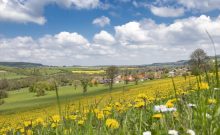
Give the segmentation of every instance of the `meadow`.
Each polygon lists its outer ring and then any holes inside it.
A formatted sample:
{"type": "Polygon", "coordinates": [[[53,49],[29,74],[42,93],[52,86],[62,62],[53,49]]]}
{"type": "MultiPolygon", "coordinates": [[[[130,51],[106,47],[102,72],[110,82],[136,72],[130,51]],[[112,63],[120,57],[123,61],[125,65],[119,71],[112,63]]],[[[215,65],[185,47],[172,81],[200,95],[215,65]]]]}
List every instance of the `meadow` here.
{"type": "MultiPolygon", "coordinates": [[[[62,114],[59,114],[59,109],[56,103],[57,103],[56,97],[54,91],[47,92],[45,96],[41,97],[35,97],[33,93],[28,93],[27,89],[22,89],[17,91],[13,91],[9,93],[9,98],[5,99],[5,104],[2,105],[0,109],[1,114],[0,117],[0,122],[2,126],[2,133],[4,133],[7,128],[7,133],[12,130],[19,134],[26,132],[27,133],[31,128],[31,132],[34,133],[34,127],[32,127],[33,122],[37,119],[43,120],[50,128],[54,128],[59,129],[59,133],[52,133],[55,132],[51,130],[44,132],[42,129],[42,134],[64,134],[63,128],[62,131],[59,126],[65,126],[61,124],[63,123],[62,118],[67,117],[72,117],[72,114],[78,113],[82,111],[87,112],[85,117],[84,115],[80,125],[78,118],[76,119],[78,123],[76,129],[77,127],[77,132],[80,131],[79,134],[85,133],[90,134],[89,132],[97,134],[101,134],[103,132],[108,133],[115,132],[118,130],[111,129],[111,131],[105,129],[107,131],[102,131],[104,129],[100,129],[100,131],[93,129],[95,127],[90,127],[91,129],[83,131],[83,128],[78,130],[87,120],[87,113],[91,113],[91,109],[94,108],[98,109],[100,114],[96,114],[103,116],[102,122],[104,120],[104,116],[107,118],[101,108],[105,108],[109,105],[115,104],[119,104],[119,106],[124,108],[128,103],[131,108],[142,108],[144,103],[144,106],[148,106],[143,102],[135,97],[142,94],[150,101],[154,101],[160,103],[164,102],[164,100],[170,97],[174,97],[174,91],[172,82],[170,78],[165,78],[167,79],[162,79],[143,82],[138,85],[130,84],[126,86],[123,84],[117,84],[111,92],[104,86],[100,85],[97,87],[90,87],[88,93],[84,94],[82,93],[81,88],[75,89],[71,86],[59,87],[59,98],[60,98],[62,114]],[[49,123],[52,121],[48,121],[51,117],[55,117],[60,120],[54,123],[49,123]],[[27,121],[29,123],[27,127],[24,126],[27,121]],[[50,124],[55,124],[55,126],[50,124]],[[10,130],[8,129],[10,126],[10,130]]],[[[175,80],[176,90],[176,94],[180,95],[184,93],[187,93],[195,88],[195,77],[187,77],[186,79],[183,77],[178,77],[173,80],[175,80]]],[[[67,134],[78,134],[72,129],[67,134]]],[[[124,131],[120,134],[128,133],[132,134],[132,132],[128,131],[124,131]]],[[[118,116],[120,114],[114,114],[114,117],[118,116]]],[[[139,132],[143,131],[142,127],[140,130],[139,132]]],[[[127,109],[122,111],[125,113],[127,109]]],[[[150,108],[148,107],[144,107],[145,109],[150,108]]],[[[151,102],[148,103],[150,106],[151,102]]]]}

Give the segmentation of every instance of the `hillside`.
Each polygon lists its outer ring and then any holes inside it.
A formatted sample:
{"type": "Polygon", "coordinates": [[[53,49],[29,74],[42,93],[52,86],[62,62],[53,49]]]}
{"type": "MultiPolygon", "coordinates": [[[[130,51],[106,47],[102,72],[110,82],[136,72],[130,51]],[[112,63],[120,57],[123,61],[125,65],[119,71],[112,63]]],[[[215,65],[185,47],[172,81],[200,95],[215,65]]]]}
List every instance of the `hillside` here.
{"type": "Polygon", "coordinates": [[[23,62],[0,62],[0,66],[4,66],[15,67],[40,67],[44,66],[44,65],[37,63],[23,62]]]}

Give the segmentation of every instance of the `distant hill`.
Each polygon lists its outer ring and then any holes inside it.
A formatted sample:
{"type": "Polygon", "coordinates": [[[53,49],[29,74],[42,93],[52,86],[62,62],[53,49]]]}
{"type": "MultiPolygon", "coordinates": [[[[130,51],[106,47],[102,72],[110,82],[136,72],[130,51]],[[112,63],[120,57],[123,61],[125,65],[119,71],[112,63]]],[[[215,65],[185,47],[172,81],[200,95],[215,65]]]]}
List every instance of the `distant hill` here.
{"type": "Polygon", "coordinates": [[[182,60],[175,62],[171,62],[159,63],[155,63],[147,65],[148,66],[180,66],[187,65],[189,61],[190,60],[182,60]]]}
{"type": "Polygon", "coordinates": [[[0,62],[0,66],[4,66],[15,67],[40,67],[44,66],[44,65],[37,63],[22,62],[0,62]]]}

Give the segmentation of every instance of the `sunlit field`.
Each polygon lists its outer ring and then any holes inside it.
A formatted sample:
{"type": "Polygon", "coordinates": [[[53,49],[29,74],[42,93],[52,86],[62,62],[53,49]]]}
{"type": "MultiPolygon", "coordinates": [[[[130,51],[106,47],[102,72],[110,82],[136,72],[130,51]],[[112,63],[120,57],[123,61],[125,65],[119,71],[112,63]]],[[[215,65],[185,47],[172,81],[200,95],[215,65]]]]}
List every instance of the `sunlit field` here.
{"type": "Polygon", "coordinates": [[[77,71],[72,71],[72,73],[83,74],[102,74],[106,72],[103,70],[75,70],[77,71]]]}
{"type": "MultiPolygon", "coordinates": [[[[138,99],[137,96],[144,93],[146,99],[149,99],[146,103],[146,107],[151,106],[151,102],[163,103],[167,99],[175,96],[172,82],[170,78],[164,79],[144,82],[135,87],[134,83],[122,88],[122,85],[115,86],[115,88],[110,92],[102,86],[100,86],[97,88],[91,88],[91,91],[85,95],[81,94],[79,90],[75,90],[70,87],[63,87],[59,88],[59,94],[61,101],[62,115],[66,115],[69,117],[70,114],[80,111],[88,111],[95,107],[97,109],[102,109],[111,104],[119,103],[121,107],[125,107],[129,102],[129,107],[125,110],[120,110],[125,113],[128,109],[142,108],[144,102],[138,99]]],[[[9,94],[10,95],[5,104],[1,106],[1,120],[0,118],[1,125],[12,127],[16,129],[19,124],[22,128],[26,128],[22,126],[25,122],[31,122],[37,118],[43,119],[43,121],[49,118],[49,116],[58,115],[59,117],[58,108],[56,102],[55,93],[49,92],[46,96],[39,98],[32,98],[35,96],[25,90],[14,91],[9,94]],[[16,119],[16,121],[13,120],[16,119]]],[[[195,90],[195,77],[188,77],[185,79],[182,77],[178,77],[174,79],[177,90],[176,91],[176,95],[189,94],[195,90]]],[[[84,125],[87,118],[83,119],[82,127],[84,125]]],[[[104,117],[109,118],[103,114],[103,121],[104,117]]],[[[61,122],[62,118],[59,118],[59,122],[61,122]]],[[[57,125],[54,128],[60,124],[57,123],[53,123],[57,125]]]]}
{"type": "Polygon", "coordinates": [[[220,0],[0,0],[0,135],[220,135],[220,0]]]}

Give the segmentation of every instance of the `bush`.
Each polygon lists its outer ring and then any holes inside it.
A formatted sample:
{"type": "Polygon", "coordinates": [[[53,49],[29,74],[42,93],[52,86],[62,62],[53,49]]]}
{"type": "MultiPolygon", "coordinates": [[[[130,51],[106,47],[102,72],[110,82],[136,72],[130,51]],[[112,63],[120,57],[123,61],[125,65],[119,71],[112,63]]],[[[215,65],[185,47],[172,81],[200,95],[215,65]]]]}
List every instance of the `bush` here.
{"type": "Polygon", "coordinates": [[[4,100],[0,99],[0,105],[4,104],[4,100]]]}
{"type": "Polygon", "coordinates": [[[35,88],[33,87],[36,85],[31,85],[29,88],[29,92],[36,92],[35,88]]]}
{"type": "Polygon", "coordinates": [[[55,86],[52,82],[48,81],[50,82],[44,81],[45,82],[42,81],[40,82],[38,82],[34,84],[29,87],[29,92],[36,92],[40,89],[46,91],[51,91],[55,90],[55,86]]]}
{"type": "Polygon", "coordinates": [[[37,95],[35,96],[44,96],[45,94],[45,90],[43,89],[39,89],[39,87],[36,91],[37,95]]]}
{"type": "Polygon", "coordinates": [[[7,98],[8,96],[7,92],[5,91],[7,90],[0,90],[0,99],[7,98]]]}

